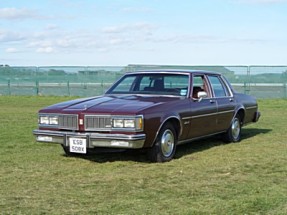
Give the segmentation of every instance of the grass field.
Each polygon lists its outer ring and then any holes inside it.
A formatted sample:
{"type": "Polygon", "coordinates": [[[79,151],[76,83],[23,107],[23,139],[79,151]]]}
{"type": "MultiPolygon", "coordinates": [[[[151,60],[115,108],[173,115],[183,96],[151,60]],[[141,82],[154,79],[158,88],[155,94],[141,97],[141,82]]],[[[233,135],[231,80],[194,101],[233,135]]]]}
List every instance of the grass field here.
{"type": "Polygon", "coordinates": [[[243,139],[240,143],[232,144],[225,144],[217,138],[213,138],[194,142],[179,147],[175,159],[170,162],[161,164],[150,163],[142,153],[103,153],[84,158],[80,157],[66,157],[59,145],[52,145],[35,142],[32,132],[37,126],[37,110],[44,106],[72,98],[68,97],[40,97],[0,96],[0,214],[277,214],[287,214],[287,131],[286,127],[287,111],[287,100],[259,100],[262,117],[258,123],[243,128],[243,139]]]}

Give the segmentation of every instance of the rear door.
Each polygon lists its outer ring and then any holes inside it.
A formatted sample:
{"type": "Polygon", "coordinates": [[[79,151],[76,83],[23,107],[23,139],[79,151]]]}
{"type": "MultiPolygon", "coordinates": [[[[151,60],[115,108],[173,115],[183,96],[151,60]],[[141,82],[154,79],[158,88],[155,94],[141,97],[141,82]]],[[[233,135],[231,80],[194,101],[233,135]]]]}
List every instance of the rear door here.
{"type": "Polygon", "coordinates": [[[212,97],[212,92],[210,88],[209,83],[206,76],[202,74],[194,74],[192,80],[191,104],[191,112],[188,118],[185,123],[190,123],[189,136],[188,134],[189,139],[204,136],[215,133],[217,114],[217,105],[216,101],[212,97]],[[198,98],[198,92],[205,92],[207,95],[207,97],[202,99],[198,98]]]}
{"type": "Polygon", "coordinates": [[[208,79],[210,83],[212,90],[213,97],[217,104],[218,111],[216,119],[216,124],[215,131],[218,132],[224,131],[228,129],[230,125],[232,119],[234,115],[235,106],[236,104],[233,98],[232,92],[231,91],[228,87],[224,80],[222,79],[220,75],[208,75],[208,79]]]}

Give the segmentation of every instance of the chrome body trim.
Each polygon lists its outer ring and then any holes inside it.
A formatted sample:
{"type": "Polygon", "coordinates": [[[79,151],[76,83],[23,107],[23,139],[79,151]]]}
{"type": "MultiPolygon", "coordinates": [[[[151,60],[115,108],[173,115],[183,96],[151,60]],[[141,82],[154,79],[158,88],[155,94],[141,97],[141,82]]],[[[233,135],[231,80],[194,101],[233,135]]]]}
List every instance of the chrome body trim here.
{"type": "Polygon", "coordinates": [[[69,145],[68,140],[73,137],[79,138],[83,138],[87,140],[87,148],[103,147],[120,148],[133,148],[135,149],[144,147],[143,146],[146,138],[146,134],[114,134],[92,133],[70,132],[59,131],[41,130],[36,130],[32,131],[38,142],[44,142],[60,144],[67,146],[69,145]]]}
{"type": "Polygon", "coordinates": [[[105,114],[107,115],[95,114],[86,114],[84,117],[84,127],[85,131],[95,132],[102,131],[113,131],[132,132],[142,132],[144,129],[144,116],[142,115],[111,115],[105,114]],[[141,118],[143,123],[141,129],[124,127],[125,128],[117,128],[113,127],[113,120],[116,119],[127,119],[136,120],[137,118],[141,118]],[[92,122],[90,121],[88,120],[92,120],[92,122]]]}
{"type": "Polygon", "coordinates": [[[183,131],[183,127],[182,122],[178,116],[171,116],[167,118],[160,124],[159,128],[156,133],[155,137],[153,141],[154,144],[156,140],[161,129],[166,122],[171,119],[175,119],[179,121],[180,126],[180,130],[178,134],[178,138],[177,136],[178,139],[181,135],[183,131]]]}
{"type": "Polygon", "coordinates": [[[66,129],[77,130],[79,129],[79,125],[78,120],[79,122],[79,116],[76,114],[60,114],[58,115],[59,125],[58,124],[59,128],[60,129],[66,129]]]}
{"type": "Polygon", "coordinates": [[[112,116],[110,115],[94,115],[90,114],[92,115],[85,115],[84,117],[84,121],[85,131],[111,131],[112,129],[112,116]],[[92,121],[92,122],[90,121],[91,119],[92,121]]]}
{"type": "Polygon", "coordinates": [[[229,113],[233,113],[234,111],[235,110],[230,110],[228,111],[223,111],[214,113],[206,114],[199,115],[195,116],[187,117],[182,118],[182,120],[185,120],[199,118],[209,116],[217,115],[229,113]]]}
{"type": "Polygon", "coordinates": [[[251,106],[249,107],[245,107],[246,110],[253,109],[257,109],[259,107],[257,106],[251,106]]]}
{"type": "Polygon", "coordinates": [[[48,113],[39,113],[38,118],[45,116],[51,117],[50,116],[58,117],[58,124],[56,125],[42,124],[41,125],[39,121],[39,127],[44,128],[52,128],[61,129],[78,130],[79,128],[79,124],[78,122],[79,118],[78,114],[66,114],[48,113]]]}

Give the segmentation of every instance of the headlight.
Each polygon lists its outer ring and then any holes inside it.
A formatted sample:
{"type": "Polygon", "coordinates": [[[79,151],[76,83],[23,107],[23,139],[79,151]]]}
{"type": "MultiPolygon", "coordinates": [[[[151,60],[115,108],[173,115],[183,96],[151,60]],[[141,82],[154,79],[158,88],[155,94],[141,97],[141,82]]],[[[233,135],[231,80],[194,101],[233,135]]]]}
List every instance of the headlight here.
{"type": "Polygon", "coordinates": [[[49,117],[49,124],[52,125],[58,125],[58,117],[56,116],[52,116],[54,117],[49,117]]]}
{"type": "Polygon", "coordinates": [[[48,125],[49,123],[49,117],[47,116],[40,116],[39,119],[39,124],[44,124],[48,125]]]}
{"type": "Polygon", "coordinates": [[[40,115],[39,118],[39,124],[42,125],[58,125],[58,116],[52,116],[54,115],[49,116],[49,115],[44,116],[40,115]]]}
{"type": "Polygon", "coordinates": [[[124,120],[122,119],[114,119],[113,122],[113,127],[116,128],[123,128],[124,126],[124,120]]]}
{"type": "Polygon", "coordinates": [[[127,128],[135,128],[135,120],[133,119],[125,119],[124,122],[124,127],[127,128]]]}
{"type": "Polygon", "coordinates": [[[128,130],[143,130],[143,117],[141,116],[136,116],[134,117],[117,117],[112,120],[113,128],[122,128],[128,130]]]}

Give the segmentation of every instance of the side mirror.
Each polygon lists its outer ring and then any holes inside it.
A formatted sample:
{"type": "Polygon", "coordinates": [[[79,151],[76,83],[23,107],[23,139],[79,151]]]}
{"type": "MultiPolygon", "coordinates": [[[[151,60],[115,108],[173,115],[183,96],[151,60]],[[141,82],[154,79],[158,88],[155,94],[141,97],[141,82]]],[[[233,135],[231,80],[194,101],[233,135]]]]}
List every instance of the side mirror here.
{"type": "Polygon", "coordinates": [[[205,91],[201,91],[199,92],[198,93],[198,101],[200,102],[203,98],[207,98],[208,96],[206,92],[205,91]]]}

